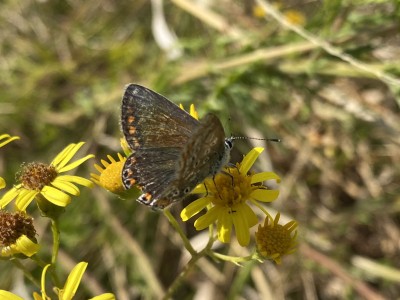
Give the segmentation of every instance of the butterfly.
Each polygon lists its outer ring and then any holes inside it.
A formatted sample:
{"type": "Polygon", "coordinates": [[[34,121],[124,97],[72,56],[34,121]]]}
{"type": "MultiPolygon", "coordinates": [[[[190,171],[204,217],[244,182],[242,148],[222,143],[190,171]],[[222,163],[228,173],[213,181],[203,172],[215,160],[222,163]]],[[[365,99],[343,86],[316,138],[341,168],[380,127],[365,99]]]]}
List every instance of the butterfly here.
{"type": "Polygon", "coordinates": [[[183,199],[200,183],[210,176],[214,176],[229,162],[230,152],[233,146],[233,138],[225,138],[225,132],[219,119],[214,114],[209,113],[199,121],[163,96],[145,87],[135,84],[128,84],[123,95],[121,110],[121,125],[123,133],[132,153],[127,159],[122,170],[122,180],[125,188],[129,189],[135,185],[141,189],[143,194],[136,200],[159,211],[183,199]]]}

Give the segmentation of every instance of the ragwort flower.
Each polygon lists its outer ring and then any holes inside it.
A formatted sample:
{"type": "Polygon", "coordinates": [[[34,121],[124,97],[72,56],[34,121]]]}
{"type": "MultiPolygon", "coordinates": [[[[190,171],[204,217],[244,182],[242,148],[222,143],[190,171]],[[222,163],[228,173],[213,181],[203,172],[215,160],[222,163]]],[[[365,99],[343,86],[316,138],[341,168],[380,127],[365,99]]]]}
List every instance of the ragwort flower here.
{"type": "Polygon", "coordinates": [[[297,240],[297,221],[291,221],[284,225],[283,226],[278,224],[280,216],[280,213],[278,213],[273,221],[269,216],[265,217],[264,226],[259,225],[258,230],[255,234],[257,249],[258,254],[260,255],[262,259],[270,259],[275,261],[278,265],[281,261],[282,256],[290,254],[296,251],[297,240]]]}
{"type": "Polygon", "coordinates": [[[123,167],[126,160],[126,158],[119,153],[118,154],[119,161],[116,161],[111,155],[107,155],[109,162],[105,160],[101,160],[102,166],[96,164],[94,165],[97,170],[100,174],[91,173],[91,180],[98,185],[111,192],[119,196],[124,199],[136,198],[141,194],[139,189],[132,188],[127,191],[123,185],[121,176],[123,167]]]}
{"type": "Polygon", "coordinates": [[[100,186],[113,193],[118,194],[125,191],[122,181],[122,177],[121,176],[123,167],[127,157],[123,157],[119,152],[118,155],[119,161],[117,161],[110,155],[106,155],[110,162],[102,159],[101,162],[103,166],[97,164],[93,165],[100,174],[91,173],[91,180],[100,186]]]}
{"type": "Polygon", "coordinates": [[[213,178],[207,178],[202,185],[200,185],[191,193],[206,193],[206,196],[196,200],[183,209],[181,213],[182,220],[186,221],[207,207],[208,211],[202,216],[196,220],[194,224],[196,229],[200,230],[204,229],[213,223],[217,221],[217,228],[218,238],[221,242],[228,243],[230,239],[233,226],[240,246],[248,246],[250,239],[249,229],[257,224],[258,220],[256,215],[247,203],[251,202],[257,206],[261,205],[256,201],[265,202],[273,202],[279,195],[279,190],[271,190],[262,184],[263,181],[273,179],[279,182],[280,180],[279,176],[272,172],[264,172],[256,174],[248,173],[257,158],[264,149],[262,148],[253,148],[244,158],[242,162],[233,167],[225,168],[223,172],[218,174],[213,178]]]}
{"type": "Polygon", "coordinates": [[[0,251],[1,249],[0,257],[7,257],[21,254],[26,257],[30,257],[36,253],[39,249],[36,238],[36,231],[33,225],[33,219],[22,212],[11,213],[0,209],[0,251]]]}
{"type": "Polygon", "coordinates": [[[90,158],[95,156],[91,154],[86,156],[71,163],[69,163],[72,158],[85,142],[81,142],[77,144],[70,144],[59,153],[53,160],[50,165],[42,163],[31,163],[24,165],[22,170],[19,175],[19,179],[21,183],[16,185],[3,196],[0,200],[0,209],[9,204],[14,199],[16,199],[15,204],[16,208],[20,211],[25,211],[27,206],[32,202],[35,197],[42,197],[54,205],[61,207],[65,207],[71,202],[71,198],[69,194],[76,196],[80,194],[78,187],[74,184],[79,184],[90,188],[93,184],[90,180],[78,176],[68,175],[60,175],[60,174],[71,170],[77,167],[90,158]]]}

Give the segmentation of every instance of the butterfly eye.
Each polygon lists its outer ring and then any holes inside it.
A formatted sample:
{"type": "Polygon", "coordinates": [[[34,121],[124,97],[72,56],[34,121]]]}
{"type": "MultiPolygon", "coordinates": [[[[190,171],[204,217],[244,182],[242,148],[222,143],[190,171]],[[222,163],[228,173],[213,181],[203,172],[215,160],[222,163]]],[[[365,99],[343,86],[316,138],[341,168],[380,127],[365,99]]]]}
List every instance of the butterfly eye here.
{"type": "Polygon", "coordinates": [[[225,140],[224,144],[226,149],[232,149],[233,147],[233,140],[231,139],[225,139],[225,140]]]}

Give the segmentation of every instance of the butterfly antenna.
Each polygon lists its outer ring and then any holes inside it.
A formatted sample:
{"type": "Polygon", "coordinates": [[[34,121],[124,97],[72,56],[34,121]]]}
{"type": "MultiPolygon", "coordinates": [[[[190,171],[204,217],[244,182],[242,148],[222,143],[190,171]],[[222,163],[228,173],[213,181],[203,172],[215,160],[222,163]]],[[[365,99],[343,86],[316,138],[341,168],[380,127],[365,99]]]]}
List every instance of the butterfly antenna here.
{"type": "Polygon", "coordinates": [[[235,137],[237,136],[231,136],[231,140],[242,140],[249,139],[256,140],[260,140],[272,142],[281,142],[282,140],[278,138],[259,138],[247,137],[241,136],[235,137]]]}

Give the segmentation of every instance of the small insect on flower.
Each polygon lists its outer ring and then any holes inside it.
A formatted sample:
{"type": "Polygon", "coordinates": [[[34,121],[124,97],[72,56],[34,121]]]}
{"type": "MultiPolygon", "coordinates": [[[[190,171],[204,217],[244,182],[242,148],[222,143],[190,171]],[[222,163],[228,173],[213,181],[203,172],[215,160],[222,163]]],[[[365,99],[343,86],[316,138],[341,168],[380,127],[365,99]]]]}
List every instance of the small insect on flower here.
{"type": "Polygon", "coordinates": [[[38,163],[34,162],[28,164],[24,164],[22,169],[19,173],[19,177],[20,183],[16,185],[5,194],[0,200],[0,208],[3,208],[16,198],[15,205],[18,211],[25,211],[27,206],[37,197],[60,207],[65,207],[71,202],[71,198],[69,194],[76,196],[81,193],[75,183],[83,186],[90,187],[94,184],[91,181],[82,177],[70,175],[60,175],[60,174],[71,170],[77,167],[87,160],[94,157],[93,153],[88,155],[71,163],[69,163],[72,158],[85,142],[81,142],[77,144],[70,144],[57,155],[50,164],[38,163]]]}
{"type": "Polygon", "coordinates": [[[263,181],[272,179],[280,182],[279,176],[272,172],[264,172],[256,174],[248,173],[257,158],[264,149],[262,148],[254,148],[244,157],[243,161],[235,166],[224,169],[225,174],[218,173],[214,178],[207,178],[204,183],[198,186],[192,193],[205,193],[206,196],[194,201],[181,211],[181,220],[186,221],[207,207],[209,208],[207,212],[196,220],[194,225],[197,230],[203,230],[216,221],[217,225],[218,239],[222,242],[229,243],[233,226],[240,246],[248,246],[250,239],[249,229],[258,223],[258,218],[248,203],[252,203],[259,207],[257,201],[264,202],[273,202],[279,195],[279,190],[271,190],[262,184],[263,181]]]}

